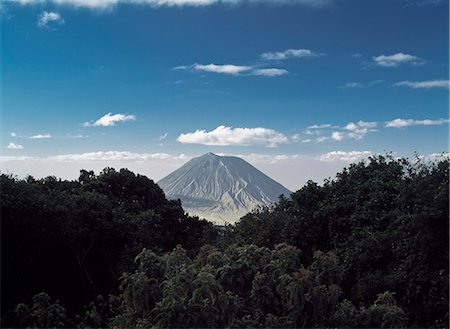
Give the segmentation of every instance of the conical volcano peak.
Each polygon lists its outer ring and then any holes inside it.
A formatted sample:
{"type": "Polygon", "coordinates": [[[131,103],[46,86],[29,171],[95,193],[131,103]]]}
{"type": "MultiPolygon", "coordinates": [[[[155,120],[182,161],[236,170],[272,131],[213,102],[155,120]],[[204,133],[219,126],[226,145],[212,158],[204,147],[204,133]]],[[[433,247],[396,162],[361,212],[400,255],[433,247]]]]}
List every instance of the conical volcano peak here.
{"type": "Polygon", "coordinates": [[[290,191],[263,173],[241,158],[233,156],[220,156],[210,152],[189,161],[184,165],[161,180],[159,184],[168,198],[181,199],[184,209],[189,213],[218,223],[233,222],[259,206],[267,206],[276,203],[280,195],[289,195],[290,191]]]}

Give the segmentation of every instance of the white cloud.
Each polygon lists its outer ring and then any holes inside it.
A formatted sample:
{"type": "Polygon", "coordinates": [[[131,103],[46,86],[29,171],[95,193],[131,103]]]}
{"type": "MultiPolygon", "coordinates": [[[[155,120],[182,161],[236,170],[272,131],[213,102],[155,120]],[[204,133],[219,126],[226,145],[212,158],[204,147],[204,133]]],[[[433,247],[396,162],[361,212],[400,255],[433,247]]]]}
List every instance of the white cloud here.
{"type": "Polygon", "coordinates": [[[258,69],[256,70],[252,73],[253,75],[262,76],[272,77],[284,75],[289,73],[287,70],[283,69],[271,68],[267,68],[269,69],[258,69]]]}
{"type": "Polygon", "coordinates": [[[30,161],[37,160],[38,158],[30,156],[0,156],[0,164],[1,162],[5,162],[26,161],[30,161]]]}
{"type": "Polygon", "coordinates": [[[292,58],[296,58],[315,57],[319,56],[320,54],[312,50],[308,49],[287,49],[287,50],[280,52],[267,52],[260,55],[261,59],[266,60],[284,60],[292,58]]]}
{"type": "Polygon", "coordinates": [[[12,137],[17,137],[18,136],[17,133],[13,132],[11,132],[10,135],[12,137]]]}
{"type": "Polygon", "coordinates": [[[349,82],[345,84],[340,87],[346,89],[351,89],[360,88],[364,87],[364,84],[359,82],[349,82]]]}
{"type": "Polygon", "coordinates": [[[361,120],[355,123],[351,122],[347,124],[344,128],[344,129],[349,131],[347,134],[348,137],[354,139],[359,140],[365,137],[366,133],[378,131],[377,130],[373,128],[376,128],[378,124],[377,122],[371,122],[361,121],[361,120]]]}
{"type": "Polygon", "coordinates": [[[168,133],[167,132],[162,135],[158,137],[159,142],[160,141],[164,141],[168,136],[168,133]]]}
{"type": "Polygon", "coordinates": [[[67,133],[65,137],[68,138],[76,139],[81,138],[86,138],[87,136],[80,134],[73,134],[67,133]]]}
{"type": "Polygon", "coordinates": [[[154,7],[160,7],[165,6],[169,7],[176,6],[191,6],[198,7],[218,4],[231,5],[247,4],[288,5],[300,5],[314,8],[320,8],[332,4],[334,0],[10,0],[10,2],[14,2],[26,5],[26,4],[30,5],[48,3],[60,5],[67,5],[77,7],[83,7],[93,9],[99,9],[103,10],[110,9],[120,4],[127,4],[148,5],[154,7]]]}
{"type": "Polygon", "coordinates": [[[306,128],[313,129],[321,129],[330,128],[333,126],[330,124],[317,124],[309,126],[306,128]]]}
{"type": "Polygon", "coordinates": [[[99,151],[97,152],[93,152],[74,154],[67,154],[51,156],[47,158],[48,160],[59,161],[131,161],[143,161],[157,159],[162,160],[167,159],[171,156],[165,153],[135,153],[127,151],[99,151]]]}
{"type": "Polygon", "coordinates": [[[41,27],[49,27],[52,22],[60,25],[64,24],[64,19],[58,14],[60,13],[43,11],[38,17],[38,26],[41,27]]]}
{"type": "Polygon", "coordinates": [[[444,88],[448,89],[449,87],[449,80],[429,80],[425,81],[403,81],[395,83],[394,86],[402,86],[409,87],[415,89],[424,88],[422,89],[439,88],[444,88]]]}
{"type": "Polygon", "coordinates": [[[236,75],[250,70],[253,68],[250,66],[242,66],[229,64],[221,65],[211,64],[213,63],[205,65],[201,64],[195,64],[191,67],[195,70],[200,71],[218,73],[236,75]]]}
{"type": "Polygon", "coordinates": [[[115,126],[116,123],[121,122],[129,121],[133,121],[137,120],[135,115],[123,114],[117,113],[119,114],[113,114],[110,112],[108,113],[97,120],[93,122],[86,122],[82,124],[84,127],[105,126],[115,126]]]}
{"type": "Polygon", "coordinates": [[[47,139],[53,137],[49,134],[38,134],[36,135],[31,136],[28,138],[33,139],[47,139]]]}
{"type": "Polygon", "coordinates": [[[224,74],[236,76],[244,75],[242,74],[247,73],[247,75],[261,76],[272,77],[284,75],[289,73],[286,69],[272,68],[259,69],[253,66],[248,66],[229,64],[200,64],[196,63],[190,66],[178,66],[173,68],[176,70],[190,70],[206,72],[224,74]]]}
{"type": "Polygon", "coordinates": [[[450,152],[439,152],[441,153],[436,153],[428,154],[425,158],[431,161],[437,161],[446,160],[450,160],[450,152]]]}
{"type": "Polygon", "coordinates": [[[181,134],[177,139],[178,142],[189,144],[198,144],[220,146],[236,145],[245,146],[253,146],[276,147],[280,144],[289,143],[289,139],[281,133],[278,132],[272,129],[259,127],[257,128],[239,128],[227,127],[222,125],[211,131],[197,130],[192,133],[181,134]]]}
{"type": "Polygon", "coordinates": [[[408,119],[407,119],[398,118],[393,120],[385,122],[385,127],[390,128],[402,128],[412,126],[422,125],[426,126],[433,125],[439,125],[446,124],[450,122],[450,120],[446,119],[439,119],[435,120],[427,119],[422,120],[408,119]]]}
{"type": "Polygon", "coordinates": [[[340,141],[344,138],[344,134],[342,132],[334,131],[331,135],[331,139],[335,140],[336,141],[340,141]]]}
{"type": "Polygon", "coordinates": [[[5,147],[8,149],[15,149],[13,150],[23,149],[23,146],[22,145],[11,142],[5,147]]]}
{"type": "Polygon", "coordinates": [[[301,139],[301,135],[297,133],[297,134],[292,135],[291,138],[292,141],[295,142],[299,141],[301,139]]]}
{"type": "Polygon", "coordinates": [[[314,140],[318,143],[321,143],[326,141],[330,139],[330,137],[322,136],[319,137],[314,140]]]}
{"type": "Polygon", "coordinates": [[[382,66],[385,67],[396,67],[402,64],[409,63],[407,64],[419,65],[424,64],[423,60],[419,57],[413,55],[407,54],[401,52],[391,55],[383,55],[375,56],[372,58],[376,65],[382,66]]]}
{"type": "Polygon", "coordinates": [[[370,151],[330,151],[332,152],[325,153],[318,156],[318,160],[320,161],[329,162],[339,161],[340,162],[354,162],[359,160],[364,159],[374,154],[370,151]]]}

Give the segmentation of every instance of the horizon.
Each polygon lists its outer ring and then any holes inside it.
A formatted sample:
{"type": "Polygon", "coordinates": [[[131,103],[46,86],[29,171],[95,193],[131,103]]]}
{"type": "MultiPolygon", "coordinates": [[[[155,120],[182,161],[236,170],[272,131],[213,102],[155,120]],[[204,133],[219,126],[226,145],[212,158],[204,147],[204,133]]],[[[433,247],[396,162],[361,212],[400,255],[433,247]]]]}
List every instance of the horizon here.
{"type": "Polygon", "coordinates": [[[448,2],[441,0],[386,0],[366,2],[347,0],[281,0],[275,4],[267,0],[146,0],[138,2],[125,0],[8,0],[0,3],[2,31],[1,171],[23,177],[29,174],[38,178],[52,175],[65,179],[75,179],[81,169],[99,171],[106,167],[126,168],[158,181],[194,157],[209,152],[239,156],[293,192],[310,180],[321,183],[350,164],[373,155],[391,153],[396,157],[413,157],[415,152],[427,158],[435,158],[437,153],[448,152],[449,92],[448,2]]]}

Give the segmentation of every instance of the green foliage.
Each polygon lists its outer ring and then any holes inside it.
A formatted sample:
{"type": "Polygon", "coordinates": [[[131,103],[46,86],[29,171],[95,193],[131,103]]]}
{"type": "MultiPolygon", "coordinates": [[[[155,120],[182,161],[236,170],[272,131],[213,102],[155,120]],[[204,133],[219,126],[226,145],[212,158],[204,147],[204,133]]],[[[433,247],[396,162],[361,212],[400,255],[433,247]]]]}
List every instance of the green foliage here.
{"type": "MultiPolygon", "coordinates": [[[[322,187],[310,181],[300,190],[292,194],[290,199],[282,199],[275,208],[259,210],[243,217],[228,237],[228,243],[242,244],[248,242],[271,248],[280,243],[288,243],[302,250],[301,260],[306,267],[314,262],[317,250],[325,252],[332,251],[344,272],[332,274],[343,292],[343,296],[354,304],[369,308],[378,295],[388,290],[395,292],[399,303],[413,326],[446,326],[448,322],[448,298],[449,166],[448,160],[430,163],[418,157],[414,160],[396,159],[388,155],[370,158],[368,162],[353,164],[336,175],[336,179],[326,181],[322,187]]],[[[363,325],[348,314],[349,319],[342,322],[343,326],[358,326],[363,325]]],[[[346,304],[340,304],[340,313],[351,314],[351,308],[346,304]]],[[[327,281],[330,273],[324,272],[323,280],[327,281]]]]}
{"type": "Polygon", "coordinates": [[[32,297],[32,301],[29,305],[21,303],[17,305],[14,311],[17,323],[20,327],[43,328],[54,328],[69,327],[71,323],[66,313],[66,309],[57,302],[51,304],[51,297],[44,293],[40,293],[32,297]]]}
{"type": "Polygon", "coordinates": [[[125,170],[117,171],[108,167],[98,176],[83,170],[78,181],[68,182],[54,178],[18,180],[9,176],[2,176],[2,289],[5,282],[12,283],[1,296],[9,311],[5,323],[17,327],[61,327],[76,326],[83,328],[355,328],[448,327],[448,270],[449,162],[425,163],[418,158],[413,162],[388,156],[380,156],[350,166],[322,186],[310,181],[301,189],[271,208],[261,208],[245,216],[234,226],[216,228],[206,222],[185,215],[179,202],[166,200],[161,190],[150,180],[125,170]],[[72,317],[58,301],[52,304],[48,295],[42,293],[32,297],[37,291],[46,291],[68,304],[72,317]]]}
{"type": "MultiPolygon", "coordinates": [[[[50,177],[38,180],[31,177],[21,180],[5,175],[0,175],[1,191],[0,197],[2,220],[1,240],[2,264],[2,319],[8,325],[13,325],[13,312],[15,305],[30,298],[39,291],[44,291],[62,301],[72,313],[80,312],[98,295],[108,295],[117,291],[121,274],[134,267],[133,258],[144,248],[160,251],[169,251],[179,244],[186,248],[188,253],[195,254],[207,238],[215,237],[213,224],[186,216],[179,201],[168,201],[159,187],[145,176],[137,175],[125,169],[118,171],[107,168],[97,176],[92,172],[82,170],[77,181],[65,181],[50,177]]],[[[150,282],[163,272],[163,262],[154,255],[141,255],[141,272],[149,277],[150,282]]],[[[136,298],[149,292],[140,290],[137,285],[131,293],[136,298]]],[[[160,288],[154,288],[153,295],[160,288]]]]}

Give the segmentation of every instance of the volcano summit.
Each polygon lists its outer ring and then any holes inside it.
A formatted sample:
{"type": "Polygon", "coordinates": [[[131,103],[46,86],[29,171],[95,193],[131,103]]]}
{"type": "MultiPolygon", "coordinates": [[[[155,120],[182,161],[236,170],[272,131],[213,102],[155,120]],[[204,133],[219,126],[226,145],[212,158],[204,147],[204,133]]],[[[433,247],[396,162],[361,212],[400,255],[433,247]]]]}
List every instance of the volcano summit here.
{"type": "Polygon", "coordinates": [[[288,196],[291,192],[283,186],[266,175],[242,159],[234,156],[219,156],[212,153],[208,153],[202,156],[193,159],[158,182],[169,199],[181,199],[183,207],[189,214],[205,218],[218,224],[235,222],[241,217],[259,206],[267,206],[276,203],[280,195],[288,196]]]}

